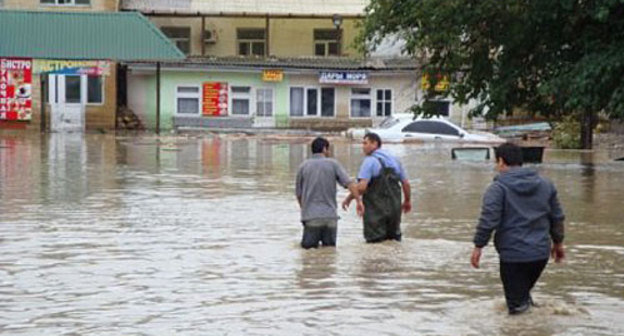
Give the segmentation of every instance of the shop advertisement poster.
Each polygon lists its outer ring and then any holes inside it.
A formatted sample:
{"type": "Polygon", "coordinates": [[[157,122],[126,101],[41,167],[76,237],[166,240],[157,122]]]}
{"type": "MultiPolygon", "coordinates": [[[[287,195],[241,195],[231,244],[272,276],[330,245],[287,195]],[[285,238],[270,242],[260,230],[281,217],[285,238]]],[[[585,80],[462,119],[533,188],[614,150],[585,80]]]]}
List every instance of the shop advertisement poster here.
{"type": "Polygon", "coordinates": [[[75,74],[84,74],[94,76],[106,76],[110,75],[110,62],[106,61],[92,61],[70,60],[34,60],[34,73],[37,74],[45,73],[70,75],[75,74]]]}
{"type": "Polygon", "coordinates": [[[222,82],[203,82],[202,107],[202,115],[207,116],[223,116],[227,115],[228,107],[228,83],[222,82]]]}
{"type": "Polygon", "coordinates": [[[0,58],[0,120],[31,120],[32,116],[32,59],[16,59],[0,58]]]}

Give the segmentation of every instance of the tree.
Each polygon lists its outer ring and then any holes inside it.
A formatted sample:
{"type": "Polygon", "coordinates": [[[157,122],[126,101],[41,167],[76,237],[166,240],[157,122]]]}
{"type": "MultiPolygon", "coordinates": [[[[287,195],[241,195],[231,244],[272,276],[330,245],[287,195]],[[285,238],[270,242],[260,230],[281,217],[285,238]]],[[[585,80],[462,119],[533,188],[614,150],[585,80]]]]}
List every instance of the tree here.
{"type": "MultiPolygon", "coordinates": [[[[554,120],[566,115],[577,115],[582,126],[582,147],[590,149],[592,145],[592,127],[595,123],[597,113],[602,112],[614,118],[624,118],[624,0],[522,0],[516,1],[482,0],[372,0],[367,7],[362,32],[358,40],[363,50],[371,50],[385,38],[396,35],[405,41],[405,52],[422,62],[424,74],[452,74],[450,89],[444,93],[462,104],[474,99],[480,103],[470,113],[492,119],[519,109],[554,120]]],[[[429,99],[441,93],[433,91],[433,82],[425,96],[429,99]]],[[[432,114],[425,108],[419,107],[418,113],[432,114]]]]}

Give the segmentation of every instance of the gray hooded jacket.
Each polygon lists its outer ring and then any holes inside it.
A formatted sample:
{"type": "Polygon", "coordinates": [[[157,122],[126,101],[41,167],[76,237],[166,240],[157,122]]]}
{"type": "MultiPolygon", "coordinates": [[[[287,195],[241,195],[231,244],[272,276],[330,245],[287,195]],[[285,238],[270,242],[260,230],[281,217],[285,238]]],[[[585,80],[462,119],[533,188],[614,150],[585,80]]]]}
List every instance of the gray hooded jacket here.
{"type": "Polygon", "coordinates": [[[557,192],[552,182],[539,176],[535,170],[519,167],[512,167],[509,171],[499,174],[488,188],[483,199],[481,214],[474,239],[475,246],[482,247],[487,244],[493,231],[495,231],[494,243],[502,262],[527,262],[548,259],[550,250],[550,240],[556,243],[561,243],[564,238],[563,224],[564,216],[557,197],[557,192]]]}

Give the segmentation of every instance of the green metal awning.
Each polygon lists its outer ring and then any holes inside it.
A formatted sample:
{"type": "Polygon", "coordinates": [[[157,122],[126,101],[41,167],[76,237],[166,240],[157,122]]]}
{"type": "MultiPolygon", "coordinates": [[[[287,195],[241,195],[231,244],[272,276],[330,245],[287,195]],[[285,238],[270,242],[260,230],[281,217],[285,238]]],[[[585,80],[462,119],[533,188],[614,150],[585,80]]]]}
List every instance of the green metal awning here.
{"type": "Polygon", "coordinates": [[[155,61],[184,59],[185,55],[156,27],[139,12],[61,12],[0,10],[0,57],[23,57],[39,59],[102,60],[125,61],[155,61]]]}

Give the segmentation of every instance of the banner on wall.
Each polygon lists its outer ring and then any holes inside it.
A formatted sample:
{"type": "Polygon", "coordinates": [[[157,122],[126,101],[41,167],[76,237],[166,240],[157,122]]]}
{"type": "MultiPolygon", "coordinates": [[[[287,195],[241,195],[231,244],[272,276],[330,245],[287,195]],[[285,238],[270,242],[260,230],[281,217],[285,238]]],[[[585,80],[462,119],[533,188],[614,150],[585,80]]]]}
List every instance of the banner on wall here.
{"type": "Polygon", "coordinates": [[[202,103],[202,115],[207,116],[223,116],[227,115],[228,107],[228,83],[222,82],[203,82],[202,103]]]}
{"type": "Polygon", "coordinates": [[[34,60],[34,73],[37,74],[43,73],[66,74],[80,74],[109,76],[110,72],[110,62],[106,61],[92,61],[58,60],[34,60]]]}
{"type": "Polygon", "coordinates": [[[324,84],[340,84],[363,85],[368,84],[368,74],[365,72],[348,72],[334,71],[332,72],[321,72],[319,76],[319,83],[324,84]]]}
{"type": "Polygon", "coordinates": [[[31,120],[32,116],[32,59],[14,59],[0,58],[0,120],[31,120]]]}
{"type": "Polygon", "coordinates": [[[281,82],[283,79],[283,71],[281,70],[269,69],[271,70],[263,70],[262,75],[262,80],[268,82],[281,82]]]}
{"type": "MultiPolygon", "coordinates": [[[[439,75],[436,75],[437,82],[434,88],[435,92],[441,92],[446,91],[449,89],[450,85],[449,77],[447,75],[443,75],[437,74],[439,75]]],[[[422,90],[427,90],[431,87],[431,83],[430,78],[428,74],[423,74],[421,82],[421,86],[422,90]]]]}

